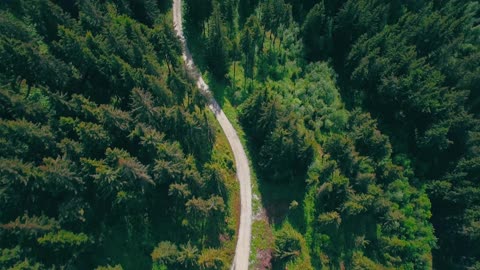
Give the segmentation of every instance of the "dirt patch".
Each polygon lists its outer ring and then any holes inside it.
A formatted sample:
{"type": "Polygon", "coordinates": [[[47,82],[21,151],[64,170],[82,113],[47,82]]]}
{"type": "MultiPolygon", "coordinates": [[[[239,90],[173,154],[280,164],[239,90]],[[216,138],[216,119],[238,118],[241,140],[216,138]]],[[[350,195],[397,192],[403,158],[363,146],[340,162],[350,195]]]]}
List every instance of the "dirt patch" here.
{"type": "Polygon", "coordinates": [[[257,256],[257,264],[256,264],[254,269],[259,270],[267,270],[272,269],[272,265],[273,251],[272,249],[265,249],[267,250],[262,250],[258,251],[257,256]]]}
{"type": "Polygon", "coordinates": [[[253,220],[263,220],[267,221],[268,220],[267,215],[267,213],[265,209],[263,207],[259,212],[255,213],[255,214],[253,218],[253,220]]]}

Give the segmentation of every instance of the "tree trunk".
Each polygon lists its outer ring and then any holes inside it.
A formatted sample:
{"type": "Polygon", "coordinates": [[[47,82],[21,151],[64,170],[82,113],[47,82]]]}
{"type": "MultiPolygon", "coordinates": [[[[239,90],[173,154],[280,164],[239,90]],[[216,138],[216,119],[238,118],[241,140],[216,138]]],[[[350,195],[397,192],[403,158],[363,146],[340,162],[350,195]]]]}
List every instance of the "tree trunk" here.
{"type": "Polygon", "coordinates": [[[262,40],[262,45],[261,43],[262,47],[261,50],[263,51],[264,42],[265,42],[266,33],[266,29],[264,29],[262,40]]]}
{"type": "Polygon", "coordinates": [[[253,57],[252,61],[253,59],[252,66],[252,80],[255,76],[254,72],[255,72],[254,68],[255,62],[255,53],[254,53],[253,57]]]}
{"type": "Polygon", "coordinates": [[[244,91],[246,90],[247,80],[247,70],[251,69],[250,68],[250,55],[247,55],[246,58],[246,63],[244,71],[244,91]]]}
{"type": "Polygon", "coordinates": [[[234,89],[236,74],[236,61],[233,61],[233,78],[232,85],[232,89],[234,89]]]}
{"type": "Polygon", "coordinates": [[[275,44],[277,36],[275,35],[273,39],[273,43],[272,44],[274,52],[275,50],[275,44]]]}
{"type": "Polygon", "coordinates": [[[31,92],[31,85],[29,84],[27,89],[27,93],[26,94],[25,99],[28,98],[31,92]]]}
{"type": "Polygon", "coordinates": [[[172,75],[171,74],[171,68],[170,67],[168,58],[166,54],[165,55],[165,60],[167,65],[168,71],[168,76],[172,75]]]}
{"type": "Polygon", "coordinates": [[[244,92],[246,89],[246,83],[247,77],[244,71],[244,82],[243,86],[244,92]]]}
{"type": "Polygon", "coordinates": [[[18,93],[21,85],[22,84],[22,80],[20,76],[18,76],[14,82],[13,79],[10,83],[11,87],[14,91],[16,93],[18,93]]]}

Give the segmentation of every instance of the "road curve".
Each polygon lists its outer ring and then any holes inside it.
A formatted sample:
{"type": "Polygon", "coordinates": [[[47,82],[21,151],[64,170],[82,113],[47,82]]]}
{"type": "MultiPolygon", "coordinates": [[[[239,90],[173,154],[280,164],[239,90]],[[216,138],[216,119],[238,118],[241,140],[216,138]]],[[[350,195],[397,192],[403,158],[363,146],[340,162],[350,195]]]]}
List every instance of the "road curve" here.
{"type": "Polygon", "coordinates": [[[234,128],[215,99],[212,96],[208,86],[204,81],[200,73],[194,64],[192,56],[189,51],[183,31],[182,10],[182,0],[173,0],[173,21],[176,32],[182,46],[182,55],[187,71],[193,78],[196,82],[197,86],[208,99],[208,106],[213,112],[217,120],[221,126],[227,138],[233,152],[236,165],[236,171],[238,180],[240,184],[241,210],[240,222],[234,260],[231,269],[234,270],[248,270],[249,264],[250,245],[251,237],[252,213],[252,196],[249,163],[243,147],[239,138],[234,128]]]}

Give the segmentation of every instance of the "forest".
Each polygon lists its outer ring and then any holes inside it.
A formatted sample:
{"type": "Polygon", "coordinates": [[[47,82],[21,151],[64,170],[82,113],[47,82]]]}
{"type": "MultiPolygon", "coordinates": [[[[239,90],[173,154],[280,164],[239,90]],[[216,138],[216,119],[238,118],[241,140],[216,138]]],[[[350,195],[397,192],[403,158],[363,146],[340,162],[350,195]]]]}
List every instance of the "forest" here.
{"type": "Polygon", "coordinates": [[[231,154],[211,115],[205,110],[204,99],[187,77],[182,67],[180,49],[169,14],[170,3],[150,1],[62,1],[23,0],[0,2],[0,269],[168,269],[194,269],[229,266],[232,259],[236,225],[234,207],[237,190],[231,154]]]}
{"type": "MultiPolygon", "coordinates": [[[[250,269],[328,270],[353,269],[457,269],[480,270],[480,10],[479,0],[183,0],[184,29],[194,60],[246,147],[253,172],[254,211],[250,260],[250,269]]],[[[185,70],[172,19],[172,1],[162,0],[0,0],[0,269],[157,269],[230,269],[234,257],[239,213],[239,188],[235,176],[235,163],[226,138],[207,106],[207,101],[185,70]]]]}
{"type": "Polygon", "coordinates": [[[480,187],[479,124],[480,48],[479,1],[437,0],[410,1],[406,0],[228,0],[187,0],[187,20],[190,42],[194,47],[195,56],[215,88],[217,98],[237,113],[240,124],[245,131],[258,179],[259,193],[267,213],[266,222],[274,241],[259,244],[254,269],[398,269],[480,269],[480,250],[477,245],[480,229],[480,187]]]}

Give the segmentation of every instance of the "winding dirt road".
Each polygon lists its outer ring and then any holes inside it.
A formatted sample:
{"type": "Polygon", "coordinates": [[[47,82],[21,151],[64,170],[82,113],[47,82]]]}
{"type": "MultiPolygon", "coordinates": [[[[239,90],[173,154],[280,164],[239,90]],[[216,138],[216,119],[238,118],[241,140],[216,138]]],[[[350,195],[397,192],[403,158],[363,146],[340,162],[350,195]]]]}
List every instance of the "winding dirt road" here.
{"type": "Polygon", "coordinates": [[[240,224],[238,232],[238,239],[236,247],[234,260],[231,269],[234,270],[248,270],[249,264],[250,245],[251,237],[252,213],[252,196],[249,163],[243,147],[239,138],[234,128],[215,99],[212,96],[208,86],[204,81],[200,73],[194,64],[192,56],[189,51],[183,31],[182,10],[182,0],[173,0],[173,19],[175,30],[182,46],[182,56],[187,70],[196,82],[197,86],[208,99],[208,106],[214,113],[217,120],[220,124],[228,140],[234,155],[236,166],[237,177],[240,184],[241,208],[240,224]]]}

